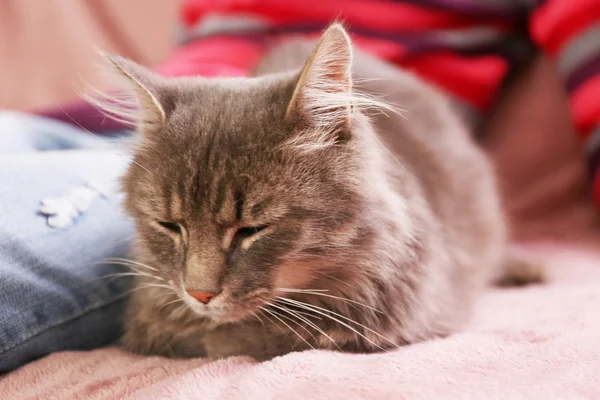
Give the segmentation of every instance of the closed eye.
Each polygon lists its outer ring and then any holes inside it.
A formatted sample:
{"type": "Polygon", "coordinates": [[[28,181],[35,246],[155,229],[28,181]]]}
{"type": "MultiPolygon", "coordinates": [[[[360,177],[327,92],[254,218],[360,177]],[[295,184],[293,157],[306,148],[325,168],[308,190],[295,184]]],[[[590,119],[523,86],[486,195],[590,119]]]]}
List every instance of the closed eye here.
{"type": "Polygon", "coordinates": [[[176,234],[181,234],[181,227],[178,223],[166,221],[159,221],[158,224],[169,231],[176,234]]]}
{"type": "MultiPolygon", "coordinates": [[[[259,225],[261,226],[248,227],[244,227],[237,229],[231,241],[229,248],[233,250],[235,249],[246,240],[256,235],[260,232],[265,230],[269,225],[259,225]]],[[[246,245],[242,247],[247,247],[246,245]]]]}

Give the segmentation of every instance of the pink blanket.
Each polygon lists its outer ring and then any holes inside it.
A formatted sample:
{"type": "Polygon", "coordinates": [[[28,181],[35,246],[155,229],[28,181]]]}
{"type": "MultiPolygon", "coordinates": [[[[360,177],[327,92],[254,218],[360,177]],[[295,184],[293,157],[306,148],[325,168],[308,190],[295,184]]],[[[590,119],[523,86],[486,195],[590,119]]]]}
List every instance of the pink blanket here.
{"type": "Polygon", "coordinates": [[[548,285],[522,289],[492,290],[483,298],[471,323],[465,331],[447,338],[402,348],[388,353],[369,355],[353,355],[319,351],[290,354],[262,364],[248,358],[235,358],[208,363],[201,360],[168,360],[157,357],[140,357],[126,354],[116,349],[105,349],[89,352],[58,353],[24,367],[0,380],[0,399],[123,399],[215,399],[219,398],[280,399],[443,399],[447,398],[476,399],[600,399],[600,252],[596,250],[545,245],[537,245],[532,253],[550,263],[552,282],[548,285]]]}

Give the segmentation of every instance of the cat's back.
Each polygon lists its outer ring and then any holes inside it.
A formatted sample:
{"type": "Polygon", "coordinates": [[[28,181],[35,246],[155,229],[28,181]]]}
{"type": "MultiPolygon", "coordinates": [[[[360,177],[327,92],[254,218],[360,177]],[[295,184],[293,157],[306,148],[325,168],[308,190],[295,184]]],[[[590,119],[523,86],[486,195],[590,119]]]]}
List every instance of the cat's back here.
{"type": "MultiPolygon", "coordinates": [[[[390,64],[364,52],[355,50],[353,64],[353,87],[357,90],[393,106],[398,112],[383,110],[371,112],[371,117],[378,135],[394,155],[403,159],[405,165],[411,167],[413,173],[427,172],[422,178],[426,183],[439,178],[435,173],[457,175],[456,168],[464,162],[472,166],[474,162],[487,172],[489,167],[479,148],[472,141],[464,123],[459,117],[457,110],[443,94],[408,71],[404,71],[390,64]]],[[[308,40],[292,40],[276,47],[265,56],[255,71],[256,75],[275,73],[299,69],[312,52],[316,42],[308,40]]]]}
{"type": "MultiPolygon", "coordinates": [[[[458,111],[441,92],[410,73],[360,51],[355,51],[353,63],[353,85],[356,90],[384,101],[402,111],[396,112],[385,111],[372,113],[371,117],[376,133],[390,155],[390,170],[400,163],[401,167],[395,169],[399,176],[395,184],[396,190],[401,193],[407,190],[406,180],[416,181],[417,191],[424,197],[439,223],[439,227],[451,248],[457,249],[456,254],[472,254],[475,258],[465,263],[472,264],[483,262],[497,264],[503,250],[506,233],[495,177],[489,160],[473,139],[466,125],[459,115],[458,111]]],[[[313,50],[315,43],[307,40],[297,40],[281,45],[270,52],[256,70],[257,75],[300,69],[313,50]]]]}
{"type": "MultiPolygon", "coordinates": [[[[465,212],[482,202],[496,215],[499,211],[496,184],[491,166],[487,158],[472,139],[466,125],[459,115],[458,110],[441,92],[414,75],[361,51],[355,51],[353,63],[353,76],[355,89],[385,102],[396,108],[398,112],[383,110],[373,112],[371,116],[378,136],[395,158],[419,178],[422,187],[436,211],[449,218],[462,211],[459,203],[464,205],[465,212]]],[[[307,40],[294,40],[276,47],[266,56],[256,70],[257,75],[299,69],[314,49],[315,42],[307,40]]],[[[460,217],[471,219],[474,213],[460,217]]]]}

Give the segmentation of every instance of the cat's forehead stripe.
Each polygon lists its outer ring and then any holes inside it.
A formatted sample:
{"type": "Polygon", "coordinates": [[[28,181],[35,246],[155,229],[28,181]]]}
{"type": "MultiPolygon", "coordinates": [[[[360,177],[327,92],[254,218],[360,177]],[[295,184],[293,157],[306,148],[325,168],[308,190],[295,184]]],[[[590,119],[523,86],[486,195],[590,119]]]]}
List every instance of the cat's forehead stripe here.
{"type": "Polygon", "coordinates": [[[170,208],[169,210],[171,218],[175,219],[177,220],[182,218],[182,199],[179,193],[175,191],[171,191],[169,199],[170,199],[169,204],[170,208]]]}
{"type": "Polygon", "coordinates": [[[224,225],[229,225],[235,223],[237,218],[236,211],[236,201],[234,193],[232,189],[223,185],[224,189],[223,188],[222,201],[217,203],[218,211],[216,215],[216,220],[224,225]]]}

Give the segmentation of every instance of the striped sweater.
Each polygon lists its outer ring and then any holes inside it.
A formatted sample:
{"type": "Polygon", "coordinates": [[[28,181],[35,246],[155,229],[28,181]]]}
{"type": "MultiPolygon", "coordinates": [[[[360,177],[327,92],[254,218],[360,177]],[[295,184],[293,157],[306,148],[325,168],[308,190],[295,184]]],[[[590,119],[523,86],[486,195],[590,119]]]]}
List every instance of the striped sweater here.
{"type": "Polygon", "coordinates": [[[269,47],[291,35],[317,36],[328,23],[337,18],[346,22],[356,44],[361,48],[413,72],[444,90],[476,115],[483,115],[491,106],[507,73],[534,47],[540,48],[553,58],[567,90],[573,119],[578,133],[587,144],[595,200],[600,204],[600,0],[297,0],[184,0],[181,17],[187,32],[184,42],[157,71],[165,75],[243,76],[248,74],[269,47]]]}

